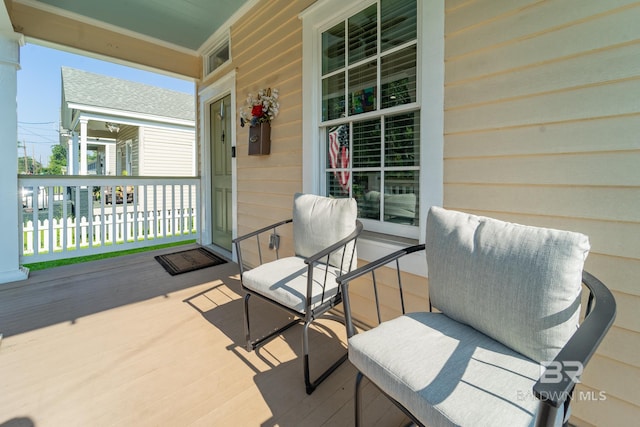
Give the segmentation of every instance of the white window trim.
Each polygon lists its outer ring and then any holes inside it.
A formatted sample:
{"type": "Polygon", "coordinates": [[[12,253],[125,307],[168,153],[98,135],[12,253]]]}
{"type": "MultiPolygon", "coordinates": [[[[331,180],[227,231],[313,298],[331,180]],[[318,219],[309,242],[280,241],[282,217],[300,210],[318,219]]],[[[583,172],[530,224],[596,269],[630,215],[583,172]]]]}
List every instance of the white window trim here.
{"type": "MultiPolygon", "coordinates": [[[[426,214],[430,206],[442,206],[443,202],[444,91],[444,0],[427,1],[418,1],[418,32],[419,36],[418,51],[419,73],[418,71],[421,128],[420,145],[421,160],[420,187],[420,211],[419,242],[424,243],[426,231],[426,214]],[[423,76],[429,76],[428,80],[423,76]]],[[[320,105],[318,101],[321,97],[320,83],[320,71],[321,31],[337,21],[355,13],[374,2],[357,0],[327,0],[313,4],[299,15],[303,23],[303,104],[303,192],[319,194],[321,188],[320,175],[322,153],[319,129],[320,105]]],[[[397,245],[368,238],[361,238],[358,242],[358,257],[366,261],[370,261],[407,245],[397,245]]],[[[426,260],[423,255],[411,258],[401,266],[403,271],[426,276],[426,260]]]]}
{"type": "Polygon", "coordinates": [[[205,79],[215,74],[220,70],[224,68],[232,62],[231,40],[230,29],[226,29],[226,30],[219,38],[215,40],[212,47],[207,50],[203,55],[203,59],[202,63],[203,67],[203,75],[205,79]],[[228,47],[228,54],[229,58],[222,64],[213,70],[208,70],[208,64],[209,56],[226,44],[228,47]]]}

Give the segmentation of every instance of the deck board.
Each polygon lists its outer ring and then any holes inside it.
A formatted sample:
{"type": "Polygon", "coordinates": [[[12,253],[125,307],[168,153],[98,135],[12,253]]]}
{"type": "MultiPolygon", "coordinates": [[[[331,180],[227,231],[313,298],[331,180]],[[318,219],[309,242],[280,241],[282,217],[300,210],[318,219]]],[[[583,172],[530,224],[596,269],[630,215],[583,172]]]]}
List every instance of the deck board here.
{"type": "MultiPolygon", "coordinates": [[[[310,396],[306,395],[302,378],[300,327],[294,327],[255,352],[247,352],[243,347],[242,302],[237,264],[229,263],[172,277],[153,259],[154,255],[173,251],[166,249],[30,273],[29,280],[0,287],[0,363],[0,426],[130,426],[236,425],[257,426],[353,426],[353,389],[355,370],[347,361],[310,396]]],[[[322,361],[328,364],[346,348],[344,327],[332,321],[323,321],[310,332],[312,355],[312,373],[320,370],[322,361]]],[[[367,425],[398,426],[404,421],[401,413],[367,389],[367,425]]],[[[262,302],[252,300],[254,324],[265,331],[276,327],[286,318],[285,314],[262,302]]]]}

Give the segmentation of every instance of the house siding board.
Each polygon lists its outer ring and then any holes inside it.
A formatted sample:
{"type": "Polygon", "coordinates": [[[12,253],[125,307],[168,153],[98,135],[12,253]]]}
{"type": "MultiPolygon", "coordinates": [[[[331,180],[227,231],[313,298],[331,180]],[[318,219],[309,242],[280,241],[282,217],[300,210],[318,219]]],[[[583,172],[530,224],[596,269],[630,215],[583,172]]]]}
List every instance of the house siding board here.
{"type": "MultiPolygon", "coordinates": [[[[576,20],[559,29],[551,27],[546,31],[539,31],[526,34],[521,34],[507,42],[496,45],[486,46],[460,56],[453,56],[447,46],[445,53],[446,62],[445,79],[446,84],[454,83],[526,67],[550,61],[557,61],[570,57],[610,49],[623,44],[637,43],[640,36],[640,27],[636,25],[640,18],[640,5],[635,1],[630,7],[620,9],[615,13],[613,8],[610,12],[595,16],[588,20],[576,20]]],[[[473,35],[462,32],[456,36],[465,38],[458,43],[473,42],[473,35]]],[[[515,21],[506,34],[512,36],[514,31],[522,25],[519,21],[515,21]]],[[[447,44],[455,37],[447,35],[447,44]]],[[[590,0],[579,4],[591,3],[595,0],[590,0]]],[[[560,1],[549,2],[558,5],[560,1]]],[[[484,23],[490,26],[496,22],[484,23]]]]}
{"type": "MultiPolygon", "coordinates": [[[[506,45],[531,36],[537,34],[560,30],[568,26],[573,26],[577,21],[586,20],[592,20],[600,14],[604,13],[608,14],[614,9],[635,5],[636,0],[613,0],[601,1],[565,0],[563,1],[536,1],[520,2],[520,5],[529,6],[526,10],[521,9],[508,15],[504,13],[489,25],[482,25],[484,20],[478,14],[478,10],[472,7],[462,8],[455,13],[449,14],[447,18],[447,29],[449,37],[447,44],[447,53],[449,57],[461,56],[491,46],[506,45]],[[457,28],[459,34],[454,34],[457,28]]],[[[496,2],[489,0],[480,2],[473,2],[473,4],[482,7],[496,2]]]]}
{"type": "Polygon", "coordinates": [[[193,176],[193,148],[195,137],[193,131],[183,131],[146,127],[144,128],[145,144],[144,160],[145,168],[142,172],[142,175],[149,176],[193,176]]]}
{"type": "MultiPolygon", "coordinates": [[[[237,221],[238,235],[283,219],[290,218],[294,192],[302,191],[302,24],[298,17],[299,13],[315,1],[310,0],[294,2],[280,0],[276,1],[261,1],[231,27],[231,52],[232,62],[228,67],[236,70],[236,80],[237,108],[244,106],[246,95],[268,87],[279,89],[280,95],[280,113],[271,125],[271,154],[267,156],[248,156],[248,128],[242,128],[236,122],[237,182],[237,221]]],[[[243,259],[251,265],[257,264],[257,251],[243,248],[243,259]]],[[[281,251],[292,247],[292,234],[284,229],[281,239],[281,251]]]]}
{"type": "Polygon", "coordinates": [[[640,100],[640,25],[640,2],[617,0],[605,2],[594,0],[493,2],[480,0],[447,4],[445,46],[445,95],[444,200],[445,207],[532,225],[579,231],[589,235],[592,248],[585,267],[611,287],[618,303],[618,314],[614,327],[585,373],[580,390],[605,392],[606,400],[575,399],[573,418],[579,425],[630,425],[640,417],[640,402],[637,397],[640,345],[640,285],[636,279],[640,273],[640,173],[637,167],[640,162],[640,100]]]}
{"type": "Polygon", "coordinates": [[[139,126],[122,125],[118,133],[115,154],[117,169],[115,169],[116,175],[122,175],[122,171],[126,170],[126,166],[121,163],[121,159],[118,152],[121,150],[124,156],[126,152],[125,146],[127,141],[132,141],[132,176],[138,176],[139,172],[137,169],[137,161],[139,153],[138,151],[139,143],[139,126]]]}
{"type": "Polygon", "coordinates": [[[544,154],[543,155],[571,153],[591,153],[595,152],[637,150],[640,145],[637,137],[640,133],[640,114],[615,117],[592,118],[586,121],[582,120],[549,124],[522,126],[511,128],[492,129],[454,134],[448,134],[444,150],[444,159],[452,159],[472,157],[491,157],[544,154]],[[536,141],[535,145],[530,144],[532,140],[536,141]]]}

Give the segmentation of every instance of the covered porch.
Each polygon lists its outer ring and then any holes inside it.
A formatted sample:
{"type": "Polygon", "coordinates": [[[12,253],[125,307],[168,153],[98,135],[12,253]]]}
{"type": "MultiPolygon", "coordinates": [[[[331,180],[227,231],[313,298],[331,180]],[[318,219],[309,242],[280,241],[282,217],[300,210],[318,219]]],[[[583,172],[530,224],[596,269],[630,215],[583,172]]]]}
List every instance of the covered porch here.
{"type": "MultiPolygon", "coordinates": [[[[2,380],[0,406],[0,425],[18,426],[103,425],[179,425],[348,426],[353,424],[353,388],[356,370],[347,362],[310,396],[303,391],[300,331],[295,327],[257,351],[249,353],[244,347],[239,269],[234,262],[171,277],[154,259],[156,255],[194,246],[187,246],[32,272],[28,281],[3,286],[0,290],[0,322],[4,336],[0,342],[0,376],[2,380]]],[[[343,325],[327,321],[310,333],[319,358],[344,351],[345,333],[343,325]]],[[[403,415],[372,388],[367,401],[368,411],[380,426],[402,425],[403,415]]],[[[275,327],[284,314],[270,306],[256,305],[256,315],[265,316],[275,327]]]]}
{"type": "MultiPolygon", "coordinates": [[[[384,0],[248,0],[233,14],[196,13],[187,21],[175,7],[167,16],[191,31],[201,19],[212,26],[200,41],[169,39],[184,34],[146,19],[133,20],[132,26],[55,8],[56,0],[7,0],[0,9],[0,81],[0,153],[0,199],[13,201],[17,196],[15,84],[21,42],[28,39],[190,79],[196,83],[196,167],[200,188],[200,244],[212,243],[215,148],[223,146],[213,129],[221,101],[231,124],[228,133],[231,179],[219,188],[229,216],[225,229],[234,237],[290,216],[291,197],[298,191],[331,196],[331,188],[341,188],[327,159],[330,137],[322,132],[345,123],[351,128],[374,121],[387,130],[386,116],[407,115],[422,129],[408,146],[415,147],[403,161],[421,160],[408,166],[375,165],[389,182],[410,175],[419,201],[411,212],[414,224],[385,217],[385,197],[371,197],[369,229],[357,248],[360,261],[369,261],[412,243],[424,243],[427,208],[435,205],[524,224],[581,232],[589,236],[592,247],[586,267],[610,286],[620,306],[616,322],[584,375],[581,390],[607,399],[574,401],[572,422],[578,425],[629,425],[640,417],[640,285],[640,176],[637,165],[640,161],[640,66],[640,1],[565,0],[502,2],[491,0],[419,1],[415,39],[370,50],[375,60],[360,59],[335,71],[323,72],[323,54],[332,59],[334,49],[321,49],[323,38],[347,40],[351,18],[371,24],[367,10],[378,7],[382,30],[384,0]],[[412,102],[365,111],[353,110],[353,118],[322,115],[331,91],[322,87],[334,77],[340,114],[351,99],[360,99],[362,81],[349,82],[349,72],[366,68],[373,63],[377,106],[382,105],[386,77],[400,70],[417,90],[404,91],[412,102]],[[248,156],[249,129],[240,127],[237,112],[246,95],[271,86],[280,90],[282,111],[273,123],[269,156],[248,156]]],[[[239,344],[241,324],[237,271],[212,274],[207,270],[171,279],[151,261],[140,263],[133,277],[129,258],[28,276],[20,258],[18,209],[0,209],[0,223],[5,224],[0,249],[0,373],[10,388],[1,390],[0,414],[35,425],[85,424],[151,424],[350,425],[353,369],[345,365],[309,398],[300,389],[297,335],[287,335],[256,354],[244,354],[239,344]]],[[[401,273],[415,284],[411,302],[425,297],[426,266],[422,257],[401,273]]],[[[362,167],[342,170],[351,176],[350,194],[357,197],[378,178],[375,171],[362,167]]],[[[383,397],[369,404],[380,425],[399,425],[383,397]]],[[[168,0],[154,4],[170,7],[194,2],[168,0]]],[[[145,2],[121,2],[127,12],[145,2]]],[[[359,142],[351,135],[351,145],[369,143],[364,131],[359,142]]],[[[366,43],[358,40],[352,49],[357,57],[366,43]]],[[[104,5],[109,13],[114,5],[96,1],[81,4],[104,5]]],[[[380,184],[368,193],[387,192],[387,186],[380,184]]],[[[283,234],[283,245],[291,244],[291,234],[283,234]]],[[[371,306],[374,299],[363,295],[362,302],[371,306]]],[[[211,1],[207,5],[231,4],[211,1]]]]}

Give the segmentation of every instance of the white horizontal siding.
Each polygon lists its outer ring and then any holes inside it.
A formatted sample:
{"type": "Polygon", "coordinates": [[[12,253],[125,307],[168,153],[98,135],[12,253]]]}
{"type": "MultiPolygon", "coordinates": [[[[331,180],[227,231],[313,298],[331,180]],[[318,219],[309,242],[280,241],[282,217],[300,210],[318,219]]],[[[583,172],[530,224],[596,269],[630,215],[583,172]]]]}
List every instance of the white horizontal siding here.
{"type": "Polygon", "coordinates": [[[444,202],[446,207],[526,224],[578,231],[589,235],[592,248],[586,267],[612,289],[618,304],[617,322],[584,375],[582,389],[605,393],[607,400],[596,402],[576,399],[573,413],[576,424],[631,425],[640,417],[640,402],[635,391],[640,372],[640,285],[637,280],[640,262],[640,95],[640,2],[625,0],[516,0],[463,0],[447,3],[446,21],[444,202]]]}
{"type": "Polygon", "coordinates": [[[141,175],[146,176],[195,176],[194,165],[195,135],[195,131],[180,131],[180,130],[144,127],[143,132],[144,138],[141,142],[143,157],[141,161],[142,166],[141,175]]]}

